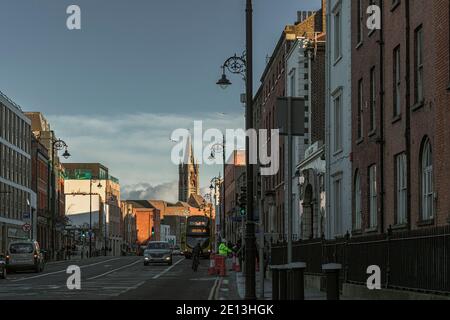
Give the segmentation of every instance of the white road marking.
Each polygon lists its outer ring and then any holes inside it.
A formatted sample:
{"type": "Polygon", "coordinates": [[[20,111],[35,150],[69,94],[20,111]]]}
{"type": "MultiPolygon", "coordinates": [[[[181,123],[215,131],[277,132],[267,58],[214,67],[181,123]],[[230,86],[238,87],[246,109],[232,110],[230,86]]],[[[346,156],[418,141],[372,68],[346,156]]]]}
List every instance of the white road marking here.
{"type": "MultiPolygon", "coordinates": [[[[35,279],[44,277],[57,274],[64,273],[66,272],[66,269],[62,270],[49,273],[39,275],[25,278],[15,279],[17,280],[12,280],[12,282],[16,282],[23,281],[31,279],[35,279]]],[[[120,258],[113,258],[115,259],[110,259],[108,260],[95,263],[87,265],[81,266],[80,267],[81,269],[98,265],[103,264],[106,262],[120,260],[120,258]]]]}
{"type": "Polygon", "coordinates": [[[173,268],[180,263],[186,259],[184,258],[182,259],[181,259],[171,266],[166,269],[162,272],[152,278],[153,280],[157,279],[163,275],[168,272],[173,268]]]}
{"type": "Polygon", "coordinates": [[[93,280],[99,278],[100,278],[107,275],[120,270],[127,268],[142,262],[143,261],[139,260],[132,263],[121,267],[116,269],[114,269],[102,274],[86,279],[89,280],[93,280]]]}
{"type": "Polygon", "coordinates": [[[212,287],[209,295],[208,300],[212,300],[215,292],[215,289],[219,280],[218,276],[215,280],[213,287],[212,287]]]}

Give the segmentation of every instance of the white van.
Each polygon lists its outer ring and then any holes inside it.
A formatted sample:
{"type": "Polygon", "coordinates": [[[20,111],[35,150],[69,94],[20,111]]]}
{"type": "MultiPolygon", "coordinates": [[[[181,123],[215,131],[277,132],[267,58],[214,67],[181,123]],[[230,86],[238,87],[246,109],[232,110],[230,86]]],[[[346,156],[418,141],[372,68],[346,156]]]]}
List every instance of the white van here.
{"type": "Polygon", "coordinates": [[[38,243],[37,241],[18,241],[16,242],[11,242],[8,247],[6,259],[7,267],[8,271],[32,270],[38,273],[44,270],[44,258],[38,243]]]}

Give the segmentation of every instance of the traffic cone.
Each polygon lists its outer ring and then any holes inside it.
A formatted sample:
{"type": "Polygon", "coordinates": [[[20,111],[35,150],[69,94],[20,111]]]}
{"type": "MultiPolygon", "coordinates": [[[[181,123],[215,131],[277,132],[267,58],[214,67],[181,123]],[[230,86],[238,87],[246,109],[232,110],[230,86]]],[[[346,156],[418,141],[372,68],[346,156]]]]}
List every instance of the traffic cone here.
{"type": "Polygon", "coordinates": [[[236,256],[233,252],[232,263],[232,270],[235,270],[236,268],[236,256]]]}
{"type": "Polygon", "coordinates": [[[210,261],[210,265],[208,271],[208,275],[215,275],[216,273],[215,258],[214,254],[211,254],[210,261]]]}
{"type": "Polygon", "coordinates": [[[235,272],[241,272],[240,267],[239,259],[236,259],[236,263],[235,267],[234,271],[235,269],[235,272]]]}

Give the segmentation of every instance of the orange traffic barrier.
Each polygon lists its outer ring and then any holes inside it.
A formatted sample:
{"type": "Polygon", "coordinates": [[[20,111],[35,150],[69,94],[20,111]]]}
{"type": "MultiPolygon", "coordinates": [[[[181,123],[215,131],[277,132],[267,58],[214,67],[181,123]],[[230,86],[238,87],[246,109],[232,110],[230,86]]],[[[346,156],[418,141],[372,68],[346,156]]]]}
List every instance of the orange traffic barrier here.
{"type": "Polygon", "coordinates": [[[216,269],[217,273],[221,276],[226,276],[226,257],[219,255],[217,256],[216,257],[216,269]]]}

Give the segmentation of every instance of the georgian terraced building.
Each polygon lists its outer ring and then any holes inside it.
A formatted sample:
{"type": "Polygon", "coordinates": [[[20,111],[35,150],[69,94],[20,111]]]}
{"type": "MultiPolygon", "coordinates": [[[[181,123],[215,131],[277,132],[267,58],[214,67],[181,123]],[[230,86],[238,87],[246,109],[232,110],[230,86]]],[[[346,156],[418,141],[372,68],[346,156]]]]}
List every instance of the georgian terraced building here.
{"type": "Polygon", "coordinates": [[[445,0],[377,1],[359,0],[352,3],[352,121],[353,221],[353,231],[354,235],[385,231],[391,227],[395,231],[412,230],[444,226],[450,224],[450,147],[450,119],[449,115],[450,95],[450,38],[450,2],[445,0]],[[372,4],[380,5],[383,23],[381,30],[369,30],[366,26],[366,8],[372,4]]]}

